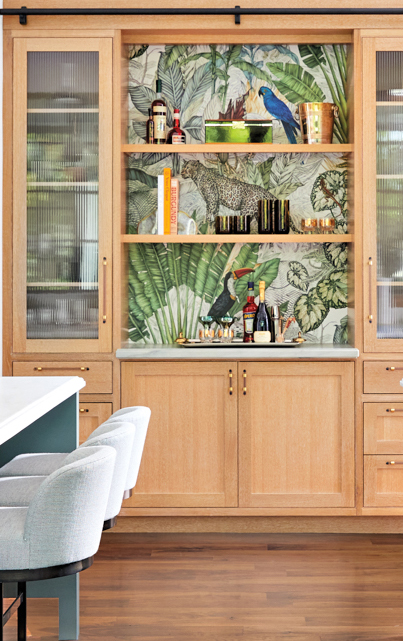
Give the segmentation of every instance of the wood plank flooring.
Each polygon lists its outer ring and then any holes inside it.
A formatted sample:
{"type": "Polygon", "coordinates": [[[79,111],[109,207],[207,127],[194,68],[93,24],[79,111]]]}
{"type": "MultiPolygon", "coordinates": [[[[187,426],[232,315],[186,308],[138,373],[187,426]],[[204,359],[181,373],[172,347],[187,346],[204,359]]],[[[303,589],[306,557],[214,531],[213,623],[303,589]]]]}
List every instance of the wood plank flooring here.
{"type": "MultiPolygon", "coordinates": [[[[253,534],[121,534],[105,533],[94,566],[81,574],[81,641],[227,641],[403,641],[403,535],[253,534]]],[[[33,639],[57,640],[57,606],[55,602],[36,599],[28,603],[28,621],[33,639]]],[[[15,628],[10,627],[5,640],[15,639],[15,628]]]]}

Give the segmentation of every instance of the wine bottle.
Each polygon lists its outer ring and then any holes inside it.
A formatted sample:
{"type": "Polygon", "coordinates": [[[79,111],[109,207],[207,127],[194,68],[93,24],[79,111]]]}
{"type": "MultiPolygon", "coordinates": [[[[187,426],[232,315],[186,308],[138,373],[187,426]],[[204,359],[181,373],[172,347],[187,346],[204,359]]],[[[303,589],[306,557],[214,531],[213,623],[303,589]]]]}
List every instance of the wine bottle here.
{"type": "Polygon", "coordinates": [[[180,121],[179,117],[180,109],[174,109],[174,126],[169,132],[166,140],[167,144],[186,144],[186,138],[185,133],[181,130],[180,125],[180,121]]]}
{"type": "Polygon", "coordinates": [[[265,281],[259,281],[259,305],[255,316],[254,325],[254,341],[259,342],[257,339],[264,340],[264,342],[270,342],[271,338],[271,322],[265,303],[265,281]],[[260,336],[256,336],[257,333],[260,336]]]}
{"type": "Polygon", "coordinates": [[[248,282],[248,289],[247,302],[243,308],[243,317],[244,331],[243,342],[248,343],[253,342],[254,322],[255,316],[258,308],[254,300],[254,282],[248,282]]]}
{"type": "Polygon", "coordinates": [[[166,117],[167,109],[166,104],[162,96],[162,82],[159,78],[156,83],[156,87],[157,95],[156,99],[153,101],[151,106],[152,110],[152,115],[154,123],[154,144],[165,144],[166,140],[166,117]]]}

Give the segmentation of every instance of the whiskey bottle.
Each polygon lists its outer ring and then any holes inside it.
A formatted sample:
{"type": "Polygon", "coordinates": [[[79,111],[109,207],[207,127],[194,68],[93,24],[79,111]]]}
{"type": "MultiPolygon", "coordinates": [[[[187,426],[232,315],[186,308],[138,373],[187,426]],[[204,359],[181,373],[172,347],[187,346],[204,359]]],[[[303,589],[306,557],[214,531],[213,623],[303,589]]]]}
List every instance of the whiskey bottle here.
{"type": "Polygon", "coordinates": [[[152,111],[152,116],[154,123],[154,144],[165,144],[166,140],[166,117],[167,109],[166,104],[162,96],[162,82],[159,78],[156,83],[156,87],[157,97],[152,103],[151,107],[152,111]]]}

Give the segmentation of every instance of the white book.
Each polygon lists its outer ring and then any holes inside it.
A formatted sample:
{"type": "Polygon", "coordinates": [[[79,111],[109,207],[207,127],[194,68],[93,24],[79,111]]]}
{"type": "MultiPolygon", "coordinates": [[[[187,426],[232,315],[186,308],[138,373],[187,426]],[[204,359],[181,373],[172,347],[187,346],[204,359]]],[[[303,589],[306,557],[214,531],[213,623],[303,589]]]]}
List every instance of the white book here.
{"type": "Polygon", "coordinates": [[[158,199],[157,220],[157,235],[164,235],[164,175],[158,175],[158,199]]]}

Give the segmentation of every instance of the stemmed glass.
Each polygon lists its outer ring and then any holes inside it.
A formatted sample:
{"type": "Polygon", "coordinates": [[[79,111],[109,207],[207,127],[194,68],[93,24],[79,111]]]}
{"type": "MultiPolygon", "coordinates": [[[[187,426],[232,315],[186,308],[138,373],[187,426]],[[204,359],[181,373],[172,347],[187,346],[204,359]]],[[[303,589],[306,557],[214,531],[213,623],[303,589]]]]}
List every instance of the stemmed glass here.
{"type": "Polygon", "coordinates": [[[199,316],[199,320],[203,327],[203,329],[199,331],[199,335],[201,342],[212,342],[214,335],[214,330],[210,328],[214,321],[214,318],[211,316],[199,316]]]}
{"type": "Polygon", "coordinates": [[[219,335],[221,342],[228,343],[232,341],[233,337],[233,333],[230,328],[236,318],[227,315],[227,316],[218,317],[216,320],[220,325],[221,329],[219,335]]]}

